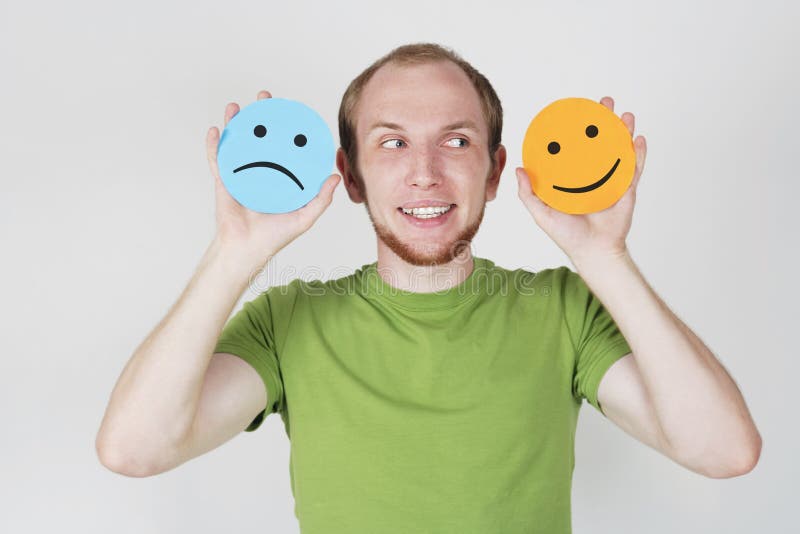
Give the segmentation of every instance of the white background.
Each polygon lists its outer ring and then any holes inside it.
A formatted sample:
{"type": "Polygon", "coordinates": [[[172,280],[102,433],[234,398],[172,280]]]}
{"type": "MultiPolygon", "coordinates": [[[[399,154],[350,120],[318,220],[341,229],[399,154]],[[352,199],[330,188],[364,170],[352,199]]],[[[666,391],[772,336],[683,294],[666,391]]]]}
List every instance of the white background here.
{"type": "MultiPolygon", "coordinates": [[[[300,2],[1,2],[0,7],[0,258],[0,327],[4,353],[0,362],[0,532],[158,533],[297,532],[288,474],[289,443],[279,417],[272,414],[257,433],[240,435],[218,449],[160,477],[129,479],[104,469],[95,456],[94,439],[112,387],[132,351],[163,316],[185,286],[213,234],[213,190],[203,147],[207,127],[220,124],[226,102],[250,103],[260,88],[317,108],[335,133],[339,100],[349,81],[371,62],[399,44],[430,40],[452,47],[490,78],[503,102],[509,162],[496,200],[490,203],[473,251],[506,267],[546,268],[569,262],[534,222],[517,198],[513,168],[520,164],[522,137],[531,118],[550,101],[566,96],[615,97],[618,112],[632,111],[649,148],[628,243],[631,253],[652,286],[715,352],[741,387],[764,441],[760,463],[752,473],[735,479],[714,480],[692,473],[629,437],[585,403],[579,423],[573,489],[573,525],[575,533],[708,533],[795,532],[799,442],[793,390],[800,366],[789,344],[797,332],[797,229],[793,209],[800,197],[795,160],[799,143],[797,7],[786,2],[567,2],[338,2],[311,4],[300,2]]],[[[278,255],[277,265],[300,270],[313,266],[324,276],[375,260],[374,236],[363,207],[352,205],[341,187],[318,225],[278,255]]]]}

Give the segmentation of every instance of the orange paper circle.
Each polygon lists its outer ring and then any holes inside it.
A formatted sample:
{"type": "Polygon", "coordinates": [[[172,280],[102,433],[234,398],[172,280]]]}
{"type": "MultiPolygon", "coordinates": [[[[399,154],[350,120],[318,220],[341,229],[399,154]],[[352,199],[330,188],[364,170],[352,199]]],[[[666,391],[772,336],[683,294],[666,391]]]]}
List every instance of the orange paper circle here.
{"type": "Polygon", "coordinates": [[[522,152],[523,166],[528,174],[534,192],[543,202],[560,211],[572,214],[582,214],[600,211],[612,206],[625,192],[632,181],[635,168],[635,155],[632,138],[626,126],[616,114],[600,103],[585,98],[565,98],[551,103],[537,114],[531,122],[525,135],[522,152]]]}

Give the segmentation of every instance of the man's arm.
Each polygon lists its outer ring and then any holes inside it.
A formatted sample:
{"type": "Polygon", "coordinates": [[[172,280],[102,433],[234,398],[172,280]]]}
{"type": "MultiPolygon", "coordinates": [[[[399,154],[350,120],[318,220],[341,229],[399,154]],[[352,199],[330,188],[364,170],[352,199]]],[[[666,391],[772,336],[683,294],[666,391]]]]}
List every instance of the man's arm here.
{"type": "Polygon", "coordinates": [[[266,406],[269,392],[256,369],[239,356],[226,353],[214,353],[206,373],[192,426],[188,435],[176,452],[172,462],[165,465],[162,472],[176,467],[221,445],[242,432],[266,406]]]}
{"type": "MultiPolygon", "coordinates": [[[[314,198],[304,206],[289,213],[275,214],[256,213],[242,206],[227,192],[220,178],[217,162],[217,152],[220,134],[216,127],[211,127],[206,138],[207,157],[214,180],[217,232],[192,279],[172,309],[136,350],[118,379],[96,439],[96,449],[101,462],[114,471],[133,476],[146,476],[163,472],[219,445],[243,430],[265,406],[267,393],[257,371],[233,355],[212,353],[230,312],[246,286],[250,273],[255,272],[282,248],[310,228],[330,204],[340,176],[331,175],[314,198]]],[[[232,102],[225,108],[224,121],[226,125],[240,109],[232,102]]],[[[268,91],[260,91],[257,99],[272,98],[268,91]]]]}
{"type": "MultiPolygon", "coordinates": [[[[644,167],[647,149],[645,138],[639,134],[634,140],[635,116],[626,111],[620,117],[631,135],[636,158],[634,173],[630,186],[616,203],[602,211],[579,215],[563,213],[545,204],[531,188],[529,178],[524,168],[516,168],[520,198],[537,223],[569,257],[588,286],[614,319],[632,350],[632,356],[623,358],[608,369],[598,389],[598,401],[609,418],[631,434],[660,450],[683,465],[712,477],[730,477],[748,472],[756,465],[761,449],[761,439],[737,386],[711,352],[693,332],[675,316],[648,285],[628,254],[626,238],[631,225],[637,190],[644,167]]],[[[599,102],[614,112],[614,100],[604,96],[599,102]]]]}
{"type": "Polygon", "coordinates": [[[649,286],[627,253],[607,258],[596,256],[575,262],[578,272],[611,315],[632,349],[632,354],[621,359],[609,368],[598,387],[598,400],[605,415],[623,429],[693,471],[715,478],[738,476],[751,471],[757,463],[761,448],[761,438],[742,396],[734,381],[706,345],[675,315],[649,286]]]}
{"type": "MultiPolygon", "coordinates": [[[[218,417],[216,427],[228,428],[231,421],[251,420],[266,403],[263,383],[254,369],[243,361],[237,368],[230,361],[221,369],[222,360],[209,369],[215,343],[233,307],[246,286],[248,275],[215,239],[205,254],[195,274],[173,308],[136,350],[123,371],[113,391],[96,440],[96,448],[101,462],[113,471],[132,476],[147,476],[165,471],[189,459],[187,452],[197,448],[189,439],[199,404],[204,406],[206,412],[215,411],[209,405],[226,405],[225,417],[218,417]],[[224,385],[219,382],[226,377],[244,388],[236,399],[224,393],[224,385]],[[199,402],[208,369],[210,381],[202,403],[199,402]]],[[[220,434],[206,425],[205,436],[220,434]]]]}

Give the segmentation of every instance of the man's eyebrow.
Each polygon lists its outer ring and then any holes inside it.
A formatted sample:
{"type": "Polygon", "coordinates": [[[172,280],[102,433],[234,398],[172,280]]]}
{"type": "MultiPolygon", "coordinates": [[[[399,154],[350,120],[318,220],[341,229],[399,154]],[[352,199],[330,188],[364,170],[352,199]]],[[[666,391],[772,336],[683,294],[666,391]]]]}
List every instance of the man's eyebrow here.
{"type": "Polygon", "coordinates": [[[477,132],[478,128],[474,121],[468,120],[461,120],[446,126],[442,130],[444,131],[460,129],[471,129],[477,132]]]}
{"type": "MultiPolygon", "coordinates": [[[[471,129],[477,132],[479,130],[475,122],[471,120],[460,120],[444,127],[440,130],[445,131],[460,129],[471,129]]],[[[368,133],[379,128],[386,128],[394,130],[405,131],[403,127],[396,123],[384,121],[380,121],[375,123],[369,128],[368,133]]]]}
{"type": "Polygon", "coordinates": [[[368,132],[372,131],[379,128],[386,128],[394,130],[399,130],[404,131],[403,127],[396,123],[389,122],[385,121],[380,121],[375,123],[369,128],[368,132]]]}

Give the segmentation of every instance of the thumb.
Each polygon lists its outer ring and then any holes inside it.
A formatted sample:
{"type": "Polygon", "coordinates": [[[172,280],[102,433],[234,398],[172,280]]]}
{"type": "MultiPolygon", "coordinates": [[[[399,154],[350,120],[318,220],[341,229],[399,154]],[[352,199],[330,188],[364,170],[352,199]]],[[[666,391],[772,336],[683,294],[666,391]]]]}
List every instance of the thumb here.
{"type": "Polygon", "coordinates": [[[518,195],[525,206],[537,222],[539,222],[549,218],[552,208],[546,205],[533,191],[531,183],[527,173],[524,168],[519,167],[515,169],[519,188],[518,195]]]}
{"type": "Polygon", "coordinates": [[[308,226],[314,223],[330,204],[332,200],[334,191],[342,178],[337,174],[332,174],[327,178],[319,192],[315,197],[304,206],[298,209],[297,213],[300,218],[305,220],[308,226]]]}

